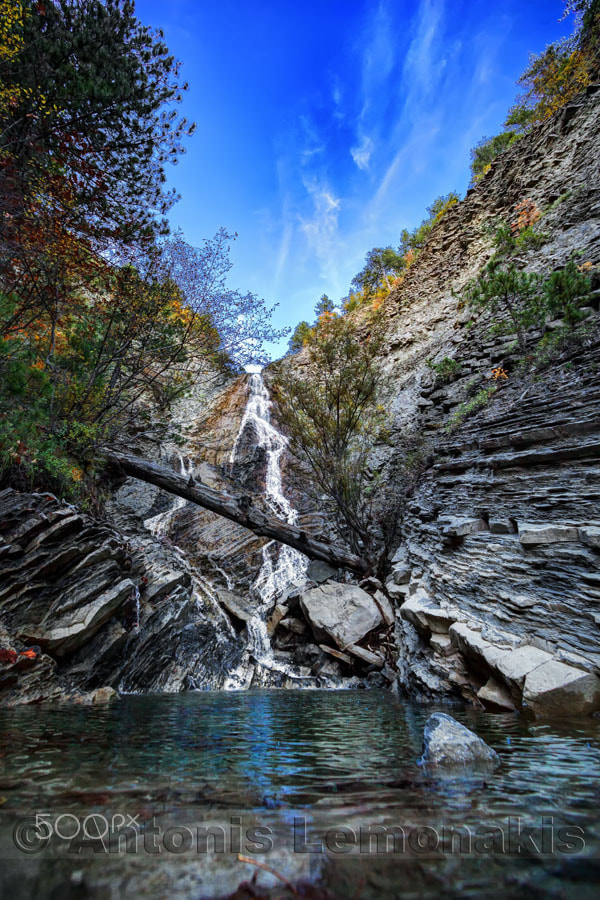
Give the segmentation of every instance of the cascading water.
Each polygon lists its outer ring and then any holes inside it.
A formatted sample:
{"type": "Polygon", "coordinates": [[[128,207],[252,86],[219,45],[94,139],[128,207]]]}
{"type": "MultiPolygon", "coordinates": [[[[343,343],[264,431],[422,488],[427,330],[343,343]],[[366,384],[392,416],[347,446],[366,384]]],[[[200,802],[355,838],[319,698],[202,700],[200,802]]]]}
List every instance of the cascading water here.
{"type": "Polygon", "coordinates": [[[141,610],[140,601],[140,592],[139,587],[135,584],[132,594],[132,598],[135,602],[135,617],[134,630],[139,632],[140,624],[140,614],[141,610]]]}
{"type": "MultiPolygon", "coordinates": [[[[158,514],[144,521],[145,526],[154,536],[159,536],[167,534],[170,523],[176,512],[184,506],[187,501],[183,498],[174,495],[174,501],[170,507],[164,512],[158,514]]],[[[178,453],[180,468],[180,474],[183,476],[189,476],[193,474],[194,468],[194,463],[188,458],[184,458],[181,453],[178,453]]]]}
{"type": "MultiPolygon", "coordinates": [[[[292,525],[296,523],[298,514],[284,494],[281,469],[281,457],[287,445],[287,438],[274,427],[270,420],[271,401],[261,374],[254,373],[250,376],[248,401],[236,440],[230,456],[230,463],[234,463],[237,458],[239,445],[243,434],[248,424],[253,427],[257,440],[256,446],[263,448],[266,452],[265,500],[275,515],[292,525]]],[[[286,545],[281,545],[272,540],[263,547],[261,568],[252,588],[259,600],[255,616],[247,626],[254,656],[264,663],[272,665],[272,652],[266,624],[266,615],[274,602],[293,583],[301,584],[304,580],[308,561],[302,554],[286,545]]]]}

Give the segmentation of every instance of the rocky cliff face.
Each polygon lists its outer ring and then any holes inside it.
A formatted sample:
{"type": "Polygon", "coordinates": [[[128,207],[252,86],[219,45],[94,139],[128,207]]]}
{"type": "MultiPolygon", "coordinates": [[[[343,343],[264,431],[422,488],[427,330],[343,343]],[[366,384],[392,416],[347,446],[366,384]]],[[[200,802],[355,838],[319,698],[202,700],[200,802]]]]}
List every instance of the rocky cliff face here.
{"type": "MultiPolygon", "coordinates": [[[[525,261],[532,270],[544,271],[562,265],[576,249],[593,266],[600,264],[600,194],[596,150],[600,129],[600,92],[593,88],[500,156],[487,176],[442,219],[400,288],[389,297],[385,366],[393,416],[393,443],[400,444],[407,430],[420,435],[425,466],[402,523],[404,537],[385,588],[374,582],[347,588],[335,582],[315,587],[334,573],[313,571],[314,586],[304,593],[292,590],[273,610],[269,623],[277,674],[267,671],[248,653],[251,610],[247,592],[261,565],[263,541],[238,526],[129,478],[106,508],[109,521],[99,523],[47,495],[0,494],[0,647],[12,651],[0,659],[0,699],[9,703],[69,697],[91,702],[111,696],[103,687],[132,691],[169,691],[229,685],[325,686],[394,683],[419,698],[461,698],[496,709],[531,708],[537,715],[587,712],[600,706],[600,478],[599,299],[597,290],[578,338],[549,368],[524,375],[518,369],[513,338],[491,336],[487,319],[459,306],[456,296],[492,253],[485,227],[493,218],[512,219],[516,203],[530,199],[542,210],[547,242],[525,261]],[[455,359],[454,371],[444,382],[427,363],[455,359]],[[467,405],[482,389],[494,386],[478,413],[467,405]],[[361,623],[349,642],[337,632],[350,621],[361,623]],[[494,383],[491,369],[502,365],[509,377],[494,383]]],[[[229,461],[247,402],[248,379],[210,378],[172,410],[161,441],[138,433],[132,449],[220,488],[262,492],[266,460],[248,428],[241,437],[234,465],[229,461]]],[[[391,449],[380,445],[373,453],[373,465],[384,465],[391,449]]],[[[296,505],[304,516],[317,512],[297,497],[296,505]]],[[[303,365],[302,355],[284,364],[303,365]]]]}
{"type": "Polygon", "coordinates": [[[107,523],[96,521],[50,495],[24,494],[8,489],[0,493],[1,643],[5,650],[0,661],[0,699],[3,704],[69,699],[81,702],[100,702],[110,698],[116,689],[128,691],[175,691],[195,687],[218,687],[241,654],[243,646],[217,602],[201,585],[182,556],[150,535],[125,535],[107,523]],[[112,691],[97,691],[109,685],[112,691]]]}
{"type": "Polygon", "coordinates": [[[404,525],[406,556],[397,563],[403,584],[391,586],[399,606],[400,684],[419,697],[460,695],[496,708],[532,707],[535,711],[567,714],[596,708],[600,703],[600,615],[600,484],[599,295],[596,289],[580,338],[540,374],[521,375],[517,369],[513,338],[494,337],[484,316],[473,322],[471,310],[461,309],[455,296],[491,254],[483,225],[492,217],[512,221],[516,203],[529,198],[546,213],[540,225],[549,237],[543,248],[527,258],[527,267],[540,272],[563,265],[573,251],[582,251],[581,259],[595,266],[600,262],[600,189],[596,149],[600,131],[600,94],[595,87],[500,156],[489,174],[442,220],[399,291],[391,297],[389,346],[385,365],[393,393],[397,434],[408,427],[425,436],[422,447],[430,462],[409,505],[404,525]],[[476,392],[493,384],[497,389],[483,410],[454,425],[476,392]],[[459,364],[447,383],[440,384],[426,363],[449,357],[459,364]],[[495,384],[490,369],[502,365],[509,375],[495,384]]]}

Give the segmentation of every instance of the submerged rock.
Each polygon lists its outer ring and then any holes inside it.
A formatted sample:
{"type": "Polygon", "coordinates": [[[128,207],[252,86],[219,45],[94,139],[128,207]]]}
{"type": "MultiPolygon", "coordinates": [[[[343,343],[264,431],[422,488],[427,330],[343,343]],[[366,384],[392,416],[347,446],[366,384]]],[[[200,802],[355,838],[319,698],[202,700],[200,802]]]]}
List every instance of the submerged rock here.
{"type": "Polygon", "coordinates": [[[418,764],[429,766],[455,768],[483,765],[488,767],[497,765],[500,761],[497,753],[473,732],[447,714],[441,713],[435,713],[427,721],[424,731],[424,750],[418,764]]]}

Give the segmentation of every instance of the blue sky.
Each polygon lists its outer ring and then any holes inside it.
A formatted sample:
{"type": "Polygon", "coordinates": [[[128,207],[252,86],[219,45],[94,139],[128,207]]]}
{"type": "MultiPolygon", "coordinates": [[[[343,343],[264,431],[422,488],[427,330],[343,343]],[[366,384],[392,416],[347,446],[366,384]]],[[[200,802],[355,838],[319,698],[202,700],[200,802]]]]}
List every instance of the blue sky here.
{"type": "Polygon", "coordinates": [[[417,225],[436,196],[454,190],[464,193],[469,180],[469,150],[482,136],[496,134],[517,91],[515,83],[530,55],[567,32],[572,23],[559,22],[563,0],[308,0],[295,3],[284,0],[137,0],[137,15],[144,23],[163,28],[169,48],[183,62],[183,76],[191,83],[181,109],[198,127],[178,165],[169,169],[169,181],[182,195],[169,218],[194,245],[223,226],[239,234],[232,253],[231,286],[259,294],[269,303],[280,302],[273,321],[280,327],[313,318],[313,306],[323,292],[335,300],[345,295],[369,248],[398,243],[400,231],[417,225]]]}

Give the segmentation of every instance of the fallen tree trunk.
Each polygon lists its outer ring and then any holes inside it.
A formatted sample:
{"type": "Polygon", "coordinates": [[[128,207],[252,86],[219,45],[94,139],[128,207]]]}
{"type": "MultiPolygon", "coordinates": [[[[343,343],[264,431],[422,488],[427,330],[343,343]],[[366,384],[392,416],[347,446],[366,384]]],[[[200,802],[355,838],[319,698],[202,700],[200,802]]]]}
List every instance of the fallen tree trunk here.
{"type": "Polygon", "coordinates": [[[366,561],[338,546],[315,538],[305,531],[272,516],[268,516],[261,510],[253,506],[248,496],[234,496],[218,491],[190,478],[181,475],[150,461],[114,450],[104,450],[102,454],[105,460],[129,475],[154,485],[231,520],[261,536],[267,537],[290,546],[311,558],[325,562],[335,567],[340,567],[362,575],[368,571],[369,567],[366,561]]]}

